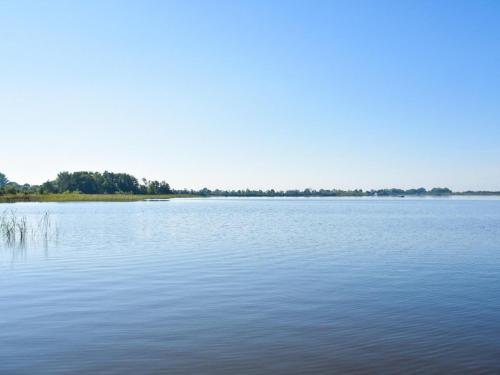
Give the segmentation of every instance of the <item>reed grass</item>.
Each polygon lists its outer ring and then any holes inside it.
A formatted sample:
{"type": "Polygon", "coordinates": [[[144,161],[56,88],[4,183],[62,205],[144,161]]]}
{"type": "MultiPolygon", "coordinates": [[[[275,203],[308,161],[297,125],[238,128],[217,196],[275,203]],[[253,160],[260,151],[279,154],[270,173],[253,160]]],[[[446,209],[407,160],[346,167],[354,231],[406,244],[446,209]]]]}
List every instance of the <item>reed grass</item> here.
{"type": "Polygon", "coordinates": [[[14,210],[5,210],[0,215],[0,239],[8,245],[25,245],[28,240],[35,240],[39,238],[43,239],[46,241],[58,234],[57,228],[53,222],[48,211],[44,212],[38,222],[29,221],[25,215],[20,215],[14,210]]]}
{"type": "Polygon", "coordinates": [[[126,194],[88,194],[66,193],[61,194],[10,194],[0,195],[0,203],[29,202],[101,202],[118,202],[141,201],[147,199],[160,199],[183,198],[188,198],[199,197],[199,196],[188,194],[176,194],[154,195],[126,194]]]}

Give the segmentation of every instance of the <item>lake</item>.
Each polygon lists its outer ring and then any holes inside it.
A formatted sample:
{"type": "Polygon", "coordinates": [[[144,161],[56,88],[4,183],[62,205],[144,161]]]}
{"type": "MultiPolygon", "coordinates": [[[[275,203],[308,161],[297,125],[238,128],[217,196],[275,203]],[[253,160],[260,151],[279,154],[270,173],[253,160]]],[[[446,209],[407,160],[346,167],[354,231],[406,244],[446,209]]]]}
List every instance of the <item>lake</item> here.
{"type": "Polygon", "coordinates": [[[99,203],[21,203],[0,205],[0,211],[11,209],[35,222],[47,210],[57,231],[47,239],[33,239],[24,246],[0,244],[0,374],[80,374],[87,373],[122,374],[265,374],[400,373],[500,373],[500,200],[495,198],[295,198],[232,199],[179,199],[163,202],[99,203]]]}

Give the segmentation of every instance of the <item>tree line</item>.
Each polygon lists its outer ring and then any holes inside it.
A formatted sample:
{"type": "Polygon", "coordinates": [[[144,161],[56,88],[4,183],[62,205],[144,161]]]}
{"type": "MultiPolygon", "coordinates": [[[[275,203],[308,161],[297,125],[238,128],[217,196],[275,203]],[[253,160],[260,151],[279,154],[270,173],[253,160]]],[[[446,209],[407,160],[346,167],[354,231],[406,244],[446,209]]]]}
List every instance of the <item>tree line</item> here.
{"type": "Polygon", "coordinates": [[[430,190],[423,188],[403,190],[394,188],[392,189],[367,190],[357,189],[352,190],[330,189],[321,189],[317,190],[313,189],[296,190],[276,190],[272,189],[266,190],[222,190],[218,189],[212,190],[205,188],[200,190],[173,190],[179,194],[190,194],[204,196],[227,197],[338,197],[347,196],[351,197],[372,196],[402,196],[410,195],[414,196],[435,195],[449,195],[454,193],[448,188],[434,188],[430,190]]]}
{"type": "Polygon", "coordinates": [[[40,185],[31,185],[27,184],[21,185],[13,182],[9,182],[5,175],[0,172],[0,193],[8,193],[12,194],[19,193],[37,193],[41,194],[50,193],[71,193],[94,194],[149,194],[153,195],[162,194],[171,194],[172,192],[169,184],[165,181],[150,180],[142,179],[141,182],[135,177],[129,174],[123,173],[115,173],[106,171],[102,173],[98,172],[79,171],[77,172],[62,172],[58,174],[56,179],[47,181],[40,185]]]}
{"type": "Polygon", "coordinates": [[[199,190],[185,189],[172,189],[166,181],[149,180],[143,179],[139,180],[132,175],[125,173],[80,171],[76,172],[62,172],[58,174],[56,179],[48,181],[40,185],[19,184],[8,180],[4,173],[0,173],[0,195],[7,194],[17,194],[21,193],[29,194],[66,193],[99,194],[146,194],[150,195],[167,194],[180,194],[197,196],[230,197],[302,197],[383,196],[438,196],[455,194],[462,195],[500,195],[500,192],[490,191],[479,191],[453,192],[448,188],[433,188],[429,190],[424,188],[406,189],[393,188],[389,189],[368,190],[356,189],[352,190],[330,189],[278,190],[271,189],[267,190],[227,190],[203,188],[199,190]]]}

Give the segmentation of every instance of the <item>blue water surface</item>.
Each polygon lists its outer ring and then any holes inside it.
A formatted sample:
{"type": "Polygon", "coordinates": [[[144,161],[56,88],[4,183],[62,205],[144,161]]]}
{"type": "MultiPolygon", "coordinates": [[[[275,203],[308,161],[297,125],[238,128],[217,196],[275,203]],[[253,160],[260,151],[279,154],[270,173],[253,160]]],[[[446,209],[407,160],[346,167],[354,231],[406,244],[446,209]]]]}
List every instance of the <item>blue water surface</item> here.
{"type": "Polygon", "coordinates": [[[500,373],[500,199],[471,198],[361,198],[341,199],[337,198],[247,199],[179,199],[163,202],[97,203],[21,203],[0,205],[0,211],[14,209],[17,215],[24,215],[33,224],[48,210],[52,230],[49,237],[33,236],[25,245],[0,243],[0,374],[322,374],[345,373],[500,373]]]}

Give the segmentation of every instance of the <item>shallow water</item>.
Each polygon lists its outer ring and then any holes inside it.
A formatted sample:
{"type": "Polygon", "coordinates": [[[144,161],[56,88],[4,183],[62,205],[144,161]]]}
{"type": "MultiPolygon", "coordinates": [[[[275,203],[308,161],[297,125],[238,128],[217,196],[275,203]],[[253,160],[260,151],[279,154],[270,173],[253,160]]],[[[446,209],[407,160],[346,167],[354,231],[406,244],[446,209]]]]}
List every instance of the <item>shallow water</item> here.
{"type": "Polygon", "coordinates": [[[0,206],[0,210],[10,207],[34,220],[48,210],[58,229],[58,236],[45,241],[35,240],[21,248],[0,244],[0,374],[108,373],[113,374],[163,373],[174,374],[327,374],[343,372],[360,373],[500,373],[500,199],[360,199],[182,199],[165,202],[99,203],[23,203],[0,206]]]}

